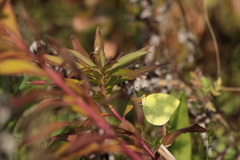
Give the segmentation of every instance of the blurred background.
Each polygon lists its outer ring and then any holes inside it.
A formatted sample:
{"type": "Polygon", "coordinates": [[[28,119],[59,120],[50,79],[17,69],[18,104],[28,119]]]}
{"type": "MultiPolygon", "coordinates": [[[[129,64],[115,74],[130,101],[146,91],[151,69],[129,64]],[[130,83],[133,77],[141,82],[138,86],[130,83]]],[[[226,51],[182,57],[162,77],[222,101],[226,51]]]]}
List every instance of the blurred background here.
{"type": "Polygon", "coordinates": [[[89,53],[93,52],[94,37],[96,29],[99,25],[102,35],[104,36],[106,57],[109,58],[114,57],[121,53],[129,53],[150,44],[154,45],[150,49],[151,53],[143,59],[143,65],[158,64],[169,62],[172,63],[157,73],[162,83],[157,84],[168,92],[176,90],[186,92],[189,98],[189,107],[191,110],[191,105],[201,108],[197,111],[191,111],[194,120],[201,113],[208,113],[204,107],[207,103],[201,101],[211,102],[211,106],[216,110],[213,111],[218,117],[211,115],[210,118],[215,120],[215,125],[217,144],[213,150],[212,157],[218,157],[225,156],[231,159],[237,157],[240,146],[240,138],[237,134],[240,128],[240,99],[239,97],[240,87],[240,1],[238,0],[208,0],[140,0],[26,0],[22,1],[18,0],[12,0],[13,6],[26,44],[30,45],[36,38],[35,34],[38,33],[43,40],[47,37],[52,37],[57,39],[68,48],[71,48],[71,34],[75,37],[89,53]],[[221,94],[213,97],[208,97],[200,96],[196,90],[199,89],[200,83],[206,83],[212,83],[221,77],[222,83],[221,94]],[[214,45],[218,45],[220,61],[220,68],[218,68],[217,55],[214,45]],[[206,82],[198,82],[198,77],[205,77],[206,82]],[[197,100],[195,104],[190,104],[195,97],[197,100]],[[209,27],[206,22],[209,19],[211,26],[209,27]],[[211,27],[214,32],[214,36],[210,33],[211,27]],[[215,36],[216,42],[213,41],[215,36]]]}

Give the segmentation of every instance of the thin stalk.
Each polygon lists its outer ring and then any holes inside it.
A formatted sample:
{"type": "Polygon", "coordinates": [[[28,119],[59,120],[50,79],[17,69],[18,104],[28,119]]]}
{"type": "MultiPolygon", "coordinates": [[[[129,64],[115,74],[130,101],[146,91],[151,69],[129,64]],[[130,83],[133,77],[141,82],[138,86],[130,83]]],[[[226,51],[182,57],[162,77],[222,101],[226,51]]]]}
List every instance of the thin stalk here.
{"type": "Polygon", "coordinates": [[[236,92],[240,92],[240,88],[238,87],[239,88],[233,87],[221,87],[220,91],[221,89],[223,91],[236,92]]]}
{"type": "Polygon", "coordinates": [[[117,119],[121,122],[123,122],[124,118],[123,120],[123,116],[122,118],[121,116],[115,109],[112,105],[113,104],[108,103],[108,106],[109,108],[117,119]]]}
{"type": "Polygon", "coordinates": [[[212,37],[215,50],[216,54],[217,70],[217,76],[220,77],[220,72],[221,70],[220,65],[220,61],[219,50],[215,34],[211,25],[208,14],[207,7],[207,0],[204,0],[204,17],[208,28],[210,32],[211,36],[212,37]]]}

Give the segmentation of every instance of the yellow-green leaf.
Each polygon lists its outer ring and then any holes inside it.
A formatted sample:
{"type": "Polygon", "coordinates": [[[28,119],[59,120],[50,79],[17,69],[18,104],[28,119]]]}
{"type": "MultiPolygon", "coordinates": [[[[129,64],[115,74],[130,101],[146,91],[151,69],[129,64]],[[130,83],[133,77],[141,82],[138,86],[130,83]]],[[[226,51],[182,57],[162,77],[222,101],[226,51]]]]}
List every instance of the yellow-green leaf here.
{"type": "Polygon", "coordinates": [[[47,76],[47,75],[43,70],[32,63],[28,61],[23,60],[19,60],[11,59],[13,60],[8,59],[6,60],[4,60],[0,61],[0,74],[6,75],[7,74],[22,74],[26,73],[31,74],[42,76],[47,76]]]}
{"type": "MultiPolygon", "coordinates": [[[[44,56],[46,62],[50,64],[58,67],[63,67],[61,68],[72,70],[72,67],[68,64],[64,64],[66,65],[62,66],[65,61],[63,58],[61,58],[54,56],[46,54],[42,55],[44,56]]],[[[81,64],[77,63],[74,64],[78,67],[76,68],[82,69],[83,67],[81,64]]]]}
{"type": "Polygon", "coordinates": [[[126,55],[120,58],[117,62],[118,63],[116,63],[109,68],[108,67],[107,72],[110,71],[115,70],[119,68],[124,68],[131,64],[131,63],[144,55],[145,55],[149,52],[145,51],[140,51],[138,52],[134,52],[126,55]]]}

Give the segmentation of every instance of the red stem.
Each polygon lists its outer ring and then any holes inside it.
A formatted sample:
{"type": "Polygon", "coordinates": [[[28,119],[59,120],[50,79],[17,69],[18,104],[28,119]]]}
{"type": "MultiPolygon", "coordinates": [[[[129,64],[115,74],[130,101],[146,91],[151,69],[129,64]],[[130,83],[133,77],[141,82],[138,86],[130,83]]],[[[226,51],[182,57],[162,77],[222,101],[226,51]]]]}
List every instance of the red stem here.
{"type": "Polygon", "coordinates": [[[123,122],[124,119],[120,116],[120,115],[110,103],[109,102],[108,106],[113,113],[116,118],[121,122],[123,122]]]}
{"type": "Polygon", "coordinates": [[[97,124],[98,126],[102,128],[110,135],[114,135],[114,133],[110,128],[106,122],[105,123],[104,119],[97,114],[79,97],[73,92],[57,74],[48,67],[44,65],[43,67],[50,77],[51,78],[69,95],[71,95],[75,101],[75,103],[82,107],[89,115],[97,124]]]}
{"type": "MultiPolygon", "coordinates": [[[[158,159],[148,147],[142,139],[138,141],[140,142],[138,143],[141,143],[143,147],[148,153],[152,158],[157,160],[158,159]]],[[[120,116],[120,115],[110,103],[108,105],[110,109],[118,120],[121,122],[125,121],[124,120],[124,118],[120,116]]]]}

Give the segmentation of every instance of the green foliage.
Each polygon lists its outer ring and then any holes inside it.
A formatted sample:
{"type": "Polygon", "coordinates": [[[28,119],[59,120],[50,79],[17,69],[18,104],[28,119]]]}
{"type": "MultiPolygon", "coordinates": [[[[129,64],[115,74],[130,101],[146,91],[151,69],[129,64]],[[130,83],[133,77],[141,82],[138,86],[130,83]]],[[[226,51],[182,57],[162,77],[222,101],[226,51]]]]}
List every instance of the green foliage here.
{"type": "MultiPolygon", "coordinates": [[[[208,132],[208,153],[210,148],[211,148],[211,144],[213,140],[215,132],[214,134],[214,123],[211,123],[210,128],[208,132]]],[[[207,153],[207,158],[206,159],[208,160],[209,158],[208,154],[207,153]]]]}
{"type": "MultiPolygon", "coordinates": [[[[189,134],[183,134],[181,135],[180,135],[169,149],[176,158],[176,159],[180,159],[191,160],[192,158],[192,144],[191,135],[189,134]],[[182,154],[183,153],[185,154],[182,154]]],[[[180,104],[179,106],[173,115],[170,121],[170,125],[172,129],[180,129],[190,125],[188,114],[187,99],[185,94],[183,92],[180,98],[180,104]]]]}

